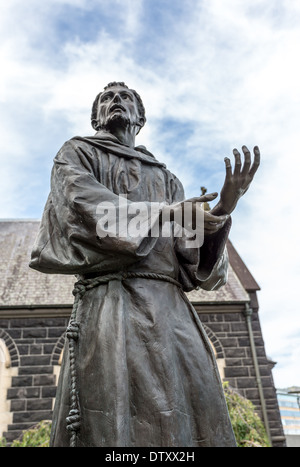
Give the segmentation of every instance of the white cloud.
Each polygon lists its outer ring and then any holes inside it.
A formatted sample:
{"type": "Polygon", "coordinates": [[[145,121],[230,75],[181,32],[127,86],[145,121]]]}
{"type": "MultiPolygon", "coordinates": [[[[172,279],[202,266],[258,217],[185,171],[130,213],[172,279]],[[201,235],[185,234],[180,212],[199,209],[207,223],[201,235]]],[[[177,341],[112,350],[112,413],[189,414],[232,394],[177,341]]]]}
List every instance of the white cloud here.
{"type": "MultiPolygon", "coordinates": [[[[300,40],[300,8],[298,0],[270,2],[266,0],[213,0],[198,2],[186,0],[181,16],[172,16],[172,6],[167,11],[168,28],[158,35],[155,24],[148,24],[143,1],[106,0],[100,3],[108,19],[112,13],[119,25],[119,36],[113,33],[109,23],[99,22],[99,31],[88,41],[75,33],[62,43],[57,42],[56,22],[65,7],[91,12],[99,2],[82,0],[52,0],[48,2],[10,0],[0,4],[1,34],[0,120],[2,178],[0,189],[2,217],[19,217],[32,202],[32,193],[40,181],[33,180],[28,168],[43,166],[47,186],[49,175],[46,170],[63,140],[77,134],[90,134],[90,107],[95,96],[111,79],[124,81],[140,93],[146,106],[148,122],[138,138],[138,144],[145,144],[181,178],[191,195],[199,194],[199,186],[206,183],[210,191],[220,191],[224,174],[223,157],[231,154],[232,147],[248,144],[250,149],[257,143],[262,149],[262,163],[253,185],[235,212],[232,236],[235,245],[262,288],[259,297],[266,348],[269,355],[287,352],[290,341],[290,330],[298,319],[296,307],[300,263],[298,241],[299,222],[297,214],[299,159],[298,151],[299,93],[300,70],[297,64],[300,40]],[[191,131],[178,142],[178,131],[171,129],[161,134],[163,119],[169,119],[188,126],[191,131]],[[140,42],[142,36],[146,51],[153,50],[153,56],[142,56],[140,42]]],[[[274,368],[281,386],[287,374],[274,368]]],[[[292,362],[296,361],[296,336],[291,347],[292,362]]],[[[300,384],[299,380],[290,383],[300,384]]]]}

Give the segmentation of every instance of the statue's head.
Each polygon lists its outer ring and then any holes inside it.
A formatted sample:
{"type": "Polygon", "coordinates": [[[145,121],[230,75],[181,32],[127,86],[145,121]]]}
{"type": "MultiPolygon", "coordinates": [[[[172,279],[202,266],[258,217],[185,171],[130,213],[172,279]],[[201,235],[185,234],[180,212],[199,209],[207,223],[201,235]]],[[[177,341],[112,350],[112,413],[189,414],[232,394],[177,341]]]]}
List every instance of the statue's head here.
{"type": "Polygon", "coordinates": [[[117,125],[128,125],[136,126],[136,135],[144,125],[146,121],[144,105],[138,93],[134,90],[128,88],[124,82],[110,82],[104,89],[104,91],[99,93],[96,97],[92,106],[91,121],[92,127],[97,131],[101,129],[109,129],[117,125]]]}

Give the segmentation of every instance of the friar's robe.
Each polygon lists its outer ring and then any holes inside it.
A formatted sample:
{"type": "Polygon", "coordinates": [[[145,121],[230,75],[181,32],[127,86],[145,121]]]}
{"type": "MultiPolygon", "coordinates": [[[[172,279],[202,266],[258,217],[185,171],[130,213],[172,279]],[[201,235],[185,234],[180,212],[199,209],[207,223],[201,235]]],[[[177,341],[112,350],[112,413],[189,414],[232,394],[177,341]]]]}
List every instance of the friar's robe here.
{"type": "MultiPolygon", "coordinates": [[[[84,278],[122,271],[152,272],[174,278],[182,284],[181,288],[170,282],[152,279],[136,278],[109,281],[86,292],[79,303],[77,314],[80,330],[76,348],[76,365],[81,415],[81,426],[77,436],[77,446],[182,446],[235,446],[235,441],[214,356],[207,337],[195,310],[187,299],[184,292],[200,287],[210,290],[220,287],[226,280],[227,260],[225,244],[230,227],[230,219],[217,234],[208,237],[201,248],[187,248],[183,237],[97,236],[97,206],[105,201],[114,204],[118,210],[120,195],[126,196],[128,203],[175,203],[184,199],[183,188],[178,179],[159,162],[143,146],[133,149],[123,145],[109,133],[101,131],[91,138],[76,137],[65,143],[55,158],[51,179],[51,191],[45,207],[38,236],[32,254],[30,267],[45,273],[71,274],[84,278]]],[[[69,433],[66,429],[66,420],[70,407],[70,363],[68,346],[66,343],[56,397],[51,438],[51,446],[69,446],[69,433]]]]}

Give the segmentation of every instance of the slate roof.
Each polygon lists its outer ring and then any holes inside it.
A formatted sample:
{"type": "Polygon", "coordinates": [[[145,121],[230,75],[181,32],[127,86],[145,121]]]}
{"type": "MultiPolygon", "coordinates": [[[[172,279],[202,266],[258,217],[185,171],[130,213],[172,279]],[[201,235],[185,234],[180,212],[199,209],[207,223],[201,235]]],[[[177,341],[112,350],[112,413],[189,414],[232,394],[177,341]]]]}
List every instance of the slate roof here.
{"type": "MultiPolygon", "coordinates": [[[[73,301],[72,289],[76,278],[72,276],[43,274],[28,267],[32,248],[39,226],[39,220],[18,219],[14,220],[0,220],[0,308],[13,307],[72,305],[73,301]]],[[[196,290],[186,294],[192,303],[230,302],[239,302],[249,300],[247,291],[259,290],[259,286],[254,279],[230,242],[228,242],[228,247],[230,262],[228,280],[227,284],[217,291],[210,292],[202,290],[196,290]]]]}

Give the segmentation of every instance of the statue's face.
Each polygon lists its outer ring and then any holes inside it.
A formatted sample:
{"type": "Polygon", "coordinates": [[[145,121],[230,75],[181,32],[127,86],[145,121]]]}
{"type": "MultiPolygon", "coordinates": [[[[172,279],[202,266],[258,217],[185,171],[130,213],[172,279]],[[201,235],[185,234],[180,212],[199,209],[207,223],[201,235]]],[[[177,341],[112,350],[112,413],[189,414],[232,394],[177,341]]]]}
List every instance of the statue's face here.
{"type": "Polygon", "coordinates": [[[133,125],[141,123],[141,119],[138,108],[138,104],[135,96],[129,89],[118,86],[110,87],[101,94],[99,98],[97,120],[102,128],[109,128],[110,126],[130,124],[133,125]]]}

